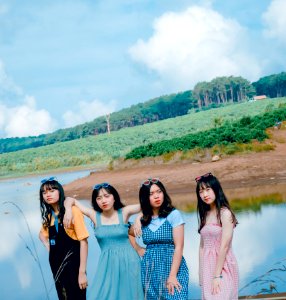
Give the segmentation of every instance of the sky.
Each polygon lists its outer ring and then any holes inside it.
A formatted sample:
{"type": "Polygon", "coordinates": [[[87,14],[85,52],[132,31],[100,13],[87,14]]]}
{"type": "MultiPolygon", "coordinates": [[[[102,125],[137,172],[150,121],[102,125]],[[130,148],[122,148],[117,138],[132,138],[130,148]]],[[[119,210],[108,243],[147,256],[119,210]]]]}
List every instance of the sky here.
{"type": "Polygon", "coordinates": [[[0,0],[0,138],[30,136],[46,133],[90,121],[98,117],[159,96],[191,89],[200,81],[209,81],[218,76],[241,76],[252,82],[263,76],[286,71],[286,0],[280,0],[102,0],[0,0]]]}

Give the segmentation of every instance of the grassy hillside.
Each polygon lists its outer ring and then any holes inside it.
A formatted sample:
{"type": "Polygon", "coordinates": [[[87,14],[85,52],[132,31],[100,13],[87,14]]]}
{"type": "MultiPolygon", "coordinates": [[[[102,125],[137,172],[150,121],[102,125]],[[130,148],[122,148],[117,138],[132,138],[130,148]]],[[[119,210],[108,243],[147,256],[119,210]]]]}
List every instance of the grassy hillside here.
{"type": "MultiPolygon", "coordinates": [[[[81,138],[106,133],[109,127],[111,131],[115,131],[125,128],[132,127],[180,116],[188,114],[190,110],[198,111],[205,110],[226,105],[230,103],[240,103],[252,98],[255,94],[260,95],[265,95],[270,98],[281,97],[285,97],[286,93],[286,73],[282,72],[261,78],[256,82],[252,84],[246,79],[240,76],[228,76],[217,77],[208,82],[198,82],[193,89],[172,94],[160,96],[145,102],[136,104],[122,110],[114,112],[107,116],[103,116],[96,118],[92,121],[88,122],[69,128],[60,129],[54,132],[37,136],[4,138],[0,140],[0,154],[5,153],[54,144],[59,142],[75,140],[81,138]]],[[[220,119],[216,119],[217,125],[220,123],[220,119]]]]}
{"type": "MultiPolygon", "coordinates": [[[[122,128],[132,127],[165,119],[187,114],[189,110],[196,107],[196,102],[192,97],[192,91],[185,91],[179,93],[161,96],[142,103],[137,104],[132,106],[110,114],[109,122],[111,131],[116,131],[122,128]]],[[[70,128],[60,129],[54,132],[37,136],[8,138],[0,139],[0,154],[26,149],[39,147],[54,144],[58,142],[69,141],[85,137],[106,133],[107,131],[107,120],[104,115],[93,120],[70,128]]]]}
{"type": "Polygon", "coordinates": [[[200,132],[214,127],[228,120],[232,121],[237,120],[244,116],[254,116],[270,110],[282,103],[286,103],[286,98],[267,99],[260,101],[228,105],[223,107],[186,115],[140,126],[122,129],[110,134],[104,134],[51,145],[32,149],[28,149],[10,153],[5,153],[0,155],[0,177],[20,175],[77,166],[85,166],[96,167],[106,165],[113,159],[123,157],[134,148],[154,142],[183,136],[187,134],[200,132]]]}
{"type": "MultiPolygon", "coordinates": [[[[147,145],[142,145],[133,149],[133,150],[126,155],[126,159],[140,159],[146,157],[154,157],[164,155],[171,153],[175,153],[179,151],[187,151],[197,149],[210,149],[216,146],[230,146],[234,154],[236,149],[232,147],[237,144],[247,144],[252,142],[255,140],[261,142],[265,140],[268,136],[265,130],[280,122],[280,126],[282,126],[282,121],[286,120],[286,103],[278,108],[252,117],[247,116],[233,122],[227,121],[220,126],[196,133],[193,133],[171,139],[154,142],[147,145]]],[[[228,147],[228,154],[230,149],[228,147]]]]}

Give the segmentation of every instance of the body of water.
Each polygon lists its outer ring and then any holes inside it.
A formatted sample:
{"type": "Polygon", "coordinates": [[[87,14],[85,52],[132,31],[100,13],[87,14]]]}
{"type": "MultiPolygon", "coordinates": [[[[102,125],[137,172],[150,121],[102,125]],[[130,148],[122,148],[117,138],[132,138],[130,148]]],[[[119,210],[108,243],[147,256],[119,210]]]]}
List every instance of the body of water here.
{"type": "MultiPolygon", "coordinates": [[[[41,218],[39,206],[39,189],[41,177],[37,176],[28,178],[12,179],[0,181],[1,194],[0,199],[0,234],[1,238],[0,249],[0,300],[28,299],[32,300],[57,299],[49,264],[47,251],[39,240],[38,235],[41,225],[41,218]]],[[[240,295],[256,294],[263,291],[271,290],[281,292],[286,292],[286,241],[285,237],[286,225],[286,204],[272,205],[267,204],[255,211],[247,210],[237,213],[239,224],[235,230],[233,241],[233,248],[238,261],[240,272],[240,295]]],[[[200,290],[198,284],[198,258],[199,236],[197,232],[197,218],[195,213],[183,213],[186,222],[185,231],[185,243],[184,254],[190,270],[190,299],[200,299],[200,290]]],[[[90,233],[89,244],[88,269],[88,279],[91,286],[93,280],[100,251],[88,220],[85,220],[90,233]]],[[[57,179],[64,184],[76,179],[87,175],[89,171],[81,171],[72,173],[58,174],[57,179]]],[[[92,299],[92,295],[88,294],[88,299],[92,299]]]]}

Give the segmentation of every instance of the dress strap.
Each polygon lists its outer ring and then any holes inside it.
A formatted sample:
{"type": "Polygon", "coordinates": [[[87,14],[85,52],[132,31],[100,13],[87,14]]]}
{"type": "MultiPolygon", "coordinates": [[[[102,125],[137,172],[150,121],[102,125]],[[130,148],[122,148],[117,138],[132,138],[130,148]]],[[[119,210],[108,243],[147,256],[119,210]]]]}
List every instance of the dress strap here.
{"type": "Polygon", "coordinates": [[[97,211],[96,212],[96,226],[101,226],[101,213],[97,211]]]}
{"type": "Polygon", "coordinates": [[[124,224],[123,218],[122,209],[118,209],[118,212],[119,224],[124,224]]]}

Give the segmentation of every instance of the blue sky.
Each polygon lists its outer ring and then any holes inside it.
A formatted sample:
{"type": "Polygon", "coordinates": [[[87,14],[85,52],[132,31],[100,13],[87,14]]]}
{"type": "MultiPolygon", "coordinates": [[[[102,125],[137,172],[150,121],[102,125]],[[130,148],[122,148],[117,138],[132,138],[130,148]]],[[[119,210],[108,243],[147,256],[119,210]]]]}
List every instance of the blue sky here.
{"type": "Polygon", "coordinates": [[[97,117],[161,95],[192,89],[197,82],[212,79],[217,76],[241,75],[251,81],[257,80],[262,76],[286,70],[286,20],[285,16],[286,0],[188,0],[40,0],[0,0],[0,137],[8,137],[36,135],[90,121],[97,117]]]}

